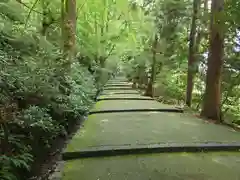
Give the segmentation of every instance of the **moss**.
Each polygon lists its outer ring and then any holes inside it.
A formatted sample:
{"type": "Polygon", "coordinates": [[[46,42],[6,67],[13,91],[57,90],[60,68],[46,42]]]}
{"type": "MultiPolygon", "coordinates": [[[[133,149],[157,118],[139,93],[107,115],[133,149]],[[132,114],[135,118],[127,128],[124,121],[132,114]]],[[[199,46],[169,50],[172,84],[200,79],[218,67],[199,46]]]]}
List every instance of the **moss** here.
{"type": "Polygon", "coordinates": [[[149,179],[154,180],[225,180],[238,180],[240,177],[239,167],[240,167],[240,153],[198,153],[194,154],[188,153],[177,153],[175,154],[164,154],[137,156],[130,156],[105,158],[101,158],[70,161],[66,163],[63,175],[63,180],[76,180],[80,179],[85,180],[145,180],[149,179]]]}
{"type": "Polygon", "coordinates": [[[110,145],[119,146],[127,144],[135,145],[140,144],[147,144],[175,142],[177,143],[212,142],[223,142],[228,143],[240,141],[240,137],[239,132],[235,132],[231,129],[227,127],[219,125],[207,123],[199,119],[186,114],[182,114],[155,112],[148,113],[118,113],[100,114],[92,115],[84,122],[84,126],[69,144],[70,150],[68,147],[67,151],[87,149],[92,146],[99,146],[110,145]]]}

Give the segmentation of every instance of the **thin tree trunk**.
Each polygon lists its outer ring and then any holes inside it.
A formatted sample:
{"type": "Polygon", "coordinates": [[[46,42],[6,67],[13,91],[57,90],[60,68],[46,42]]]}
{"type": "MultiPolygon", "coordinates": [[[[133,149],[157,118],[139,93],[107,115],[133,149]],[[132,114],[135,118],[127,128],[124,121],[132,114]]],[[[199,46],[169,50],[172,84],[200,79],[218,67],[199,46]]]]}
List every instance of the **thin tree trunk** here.
{"type": "Polygon", "coordinates": [[[188,64],[187,82],[186,99],[186,105],[190,107],[191,107],[192,99],[192,94],[194,83],[194,75],[196,71],[195,69],[196,55],[196,28],[196,22],[198,14],[199,4],[199,0],[194,0],[193,5],[193,11],[191,28],[190,33],[189,51],[188,64]]]}
{"type": "Polygon", "coordinates": [[[61,28],[62,42],[62,49],[64,52],[65,48],[64,50],[66,38],[65,29],[65,20],[66,16],[65,5],[65,0],[61,0],[61,28]]]}
{"type": "MultiPolygon", "coordinates": [[[[209,0],[204,0],[204,15],[208,14],[208,4],[209,0]]],[[[205,22],[205,21],[204,20],[204,22],[205,22]]]]}
{"type": "Polygon", "coordinates": [[[221,14],[222,16],[224,5],[224,0],[213,0],[212,3],[211,13],[210,32],[210,47],[209,52],[208,65],[206,81],[206,87],[204,97],[203,107],[202,109],[201,116],[211,119],[221,121],[221,78],[223,62],[224,42],[224,33],[222,29],[224,29],[224,23],[221,14]]]}
{"type": "Polygon", "coordinates": [[[207,26],[208,22],[208,18],[207,18],[209,13],[208,4],[209,0],[204,0],[204,11],[203,18],[204,16],[203,24],[203,31],[202,31],[204,38],[208,39],[209,33],[209,32],[204,30],[205,28],[204,27],[207,26]]]}
{"type": "MultiPolygon", "coordinates": [[[[199,48],[201,43],[201,41],[203,37],[204,32],[204,28],[207,24],[207,21],[204,19],[208,12],[207,13],[208,4],[208,0],[204,0],[204,7],[201,17],[199,17],[198,17],[200,20],[200,25],[198,26],[196,39],[195,50],[196,56],[197,54],[196,61],[198,61],[199,57],[198,59],[199,55],[198,57],[199,52],[199,48]],[[199,18],[203,18],[201,19],[199,18]]],[[[200,12],[199,12],[201,9],[201,8],[199,5],[199,9],[198,11],[199,16],[200,16],[200,12]]],[[[201,2],[201,0],[200,0],[200,6],[202,3],[201,2]]]]}
{"type": "Polygon", "coordinates": [[[68,8],[67,13],[68,11],[68,18],[70,27],[69,31],[70,29],[70,35],[69,33],[70,37],[71,47],[71,51],[74,55],[75,54],[75,50],[76,38],[75,39],[76,33],[76,0],[69,0],[67,1],[68,3],[68,8]]]}
{"type": "Polygon", "coordinates": [[[155,36],[153,43],[152,50],[152,56],[153,54],[152,60],[151,75],[150,80],[147,87],[145,95],[148,96],[153,97],[154,95],[154,91],[153,87],[156,77],[156,52],[158,41],[158,37],[156,33],[155,36]]]}
{"type": "Polygon", "coordinates": [[[43,12],[42,19],[42,27],[41,34],[44,36],[46,36],[47,29],[49,26],[50,25],[49,22],[48,17],[49,19],[48,14],[49,11],[48,10],[49,2],[47,2],[43,0],[41,1],[42,3],[42,14],[43,12]]]}
{"type": "Polygon", "coordinates": [[[75,49],[76,37],[75,39],[76,31],[76,0],[66,0],[65,3],[65,11],[63,19],[64,19],[64,51],[66,55],[67,53],[68,63],[66,64],[71,65],[71,62],[76,53],[75,49]]]}

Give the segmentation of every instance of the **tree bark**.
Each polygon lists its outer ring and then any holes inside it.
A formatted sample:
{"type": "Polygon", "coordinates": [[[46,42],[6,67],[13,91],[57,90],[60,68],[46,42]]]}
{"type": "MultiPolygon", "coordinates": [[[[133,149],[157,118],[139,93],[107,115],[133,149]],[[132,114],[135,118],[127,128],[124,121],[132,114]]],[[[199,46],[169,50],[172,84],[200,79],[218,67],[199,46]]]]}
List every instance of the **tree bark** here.
{"type": "MultiPolygon", "coordinates": [[[[62,13],[62,21],[64,22],[63,25],[63,33],[64,45],[63,50],[64,48],[64,53],[68,59],[68,64],[71,64],[72,59],[74,56],[76,52],[75,51],[76,37],[75,39],[76,31],[76,0],[65,0],[65,4],[63,0],[62,0],[62,4],[63,2],[65,5],[64,8],[64,13],[63,11],[62,13]]],[[[63,10],[63,8],[62,6],[62,12],[63,10]]]]}
{"type": "MultiPolygon", "coordinates": [[[[203,40],[204,30],[207,25],[207,20],[206,22],[205,17],[208,13],[208,0],[204,0],[204,6],[202,14],[200,16],[201,5],[200,7],[201,3],[202,5],[201,0],[200,1],[199,7],[198,14],[200,17],[198,17],[200,20],[200,25],[198,26],[196,40],[195,50],[196,56],[199,52],[199,48],[201,43],[202,38],[203,40]]],[[[197,58],[198,56],[197,55],[196,60],[197,62],[199,58],[197,58]]]]}
{"type": "Polygon", "coordinates": [[[60,42],[62,42],[61,46],[62,44],[62,49],[64,52],[64,46],[66,37],[65,36],[65,20],[66,16],[65,13],[66,15],[65,8],[65,0],[61,0],[61,31],[62,41],[60,42]]]}
{"type": "Polygon", "coordinates": [[[196,72],[195,64],[196,62],[196,28],[197,30],[196,22],[198,14],[199,6],[199,0],[194,0],[193,5],[193,11],[191,28],[190,33],[189,51],[188,64],[187,82],[186,97],[186,105],[190,107],[191,107],[192,99],[192,94],[194,83],[194,76],[196,72]]]}
{"type": "Polygon", "coordinates": [[[154,91],[153,87],[156,77],[156,52],[158,41],[158,37],[156,33],[155,36],[153,43],[152,50],[152,56],[153,54],[152,60],[151,75],[147,88],[145,94],[147,96],[153,97],[154,95],[154,91]]]}
{"type": "Polygon", "coordinates": [[[49,22],[49,18],[48,16],[49,12],[48,7],[49,6],[49,2],[47,1],[42,0],[41,2],[42,4],[42,15],[43,13],[42,18],[42,25],[41,34],[44,36],[46,36],[47,28],[50,26],[51,22],[49,22]]]}
{"type": "Polygon", "coordinates": [[[224,0],[213,0],[212,3],[211,11],[210,32],[210,45],[209,52],[208,65],[206,81],[206,87],[204,97],[203,107],[202,109],[201,116],[209,119],[213,119],[219,121],[221,121],[221,78],[223,62],[224,44],[224,31],[223,33],[224,26],[224,22],[222,18],[221,19],[222,15],[224,6],[224,0]]]}

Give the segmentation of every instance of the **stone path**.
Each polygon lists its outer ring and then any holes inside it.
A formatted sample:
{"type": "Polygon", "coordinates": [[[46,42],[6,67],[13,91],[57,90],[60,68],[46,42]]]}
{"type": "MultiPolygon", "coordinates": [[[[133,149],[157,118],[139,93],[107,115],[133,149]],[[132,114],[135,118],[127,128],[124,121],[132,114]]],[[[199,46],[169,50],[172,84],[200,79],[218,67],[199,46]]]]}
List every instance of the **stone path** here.
{"type": "Polygon", "coordinates": [[[230,152],[240,150],[240,134],[232,129],[225,126],[208,123],[196,117],[180,112],[178,107],[162,104],[147,97],[141,96],[137,90],[133,90],[130,84],[124,82],[124,79],[119,78],[113,81],[110,81],[106,87],[108,90],[103,91],[91,113],[84,123],[82,128],[75,135],[67,147],[65,152],[64,157],[72,156],[77,160],[69,161],[65,164],[64,175],[64,180],[75,180],[79,179],[86,180],[150,180],[214,180],[240,180],[240,152],[230,152]],[[114,155],[131,154],[128,156],[124,156],[93,158],[100,156],[107,156],[114,155]],[[212,153],[200,153],[203,150],[219,151],[212,153]],[[90,159],[78,159],[76,158],[93,157],[90,159]],[[135,155],[140,152],[143,155],[135,155]],[[176,113],[171,111],[176,109],[176,113]],[[155,152],[165,152],[159,154],[155,152]],[[141,110],[149,110],[144,112],[141,110]],[[199,153],[191,153],[195,151],[199,153]],[[170,153],[172,151],[177,153],[170,153]]]}

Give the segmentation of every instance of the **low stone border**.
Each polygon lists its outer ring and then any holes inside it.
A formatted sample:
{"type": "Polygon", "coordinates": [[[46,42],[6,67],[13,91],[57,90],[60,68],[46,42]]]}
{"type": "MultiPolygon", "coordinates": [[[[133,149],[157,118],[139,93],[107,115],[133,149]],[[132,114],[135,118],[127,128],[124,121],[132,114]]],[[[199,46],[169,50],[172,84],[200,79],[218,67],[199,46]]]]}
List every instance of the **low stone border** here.
{"type": "Polygon", "coordinates": [[[80,151],[70,152],[65,152],[63,155],[63,160],[67,161],[68,160],[80,159],[85,158],[89,158],[104,157],[115,156],[132,155],[141,154],[164,153],[173,153],[186,152],[190,153],[203,152],[220,152],[224,151],[231,152],[239,152],[240,150],[240,144],[238,143],[208,142],[203,143],[199,143],[195,142],[197,143],[168,143],[150,144],[140,145],[128,146],[124,145],[120,146],[103,146],[95,147],[88,149],[80,151]]]}
{"type": "Polygon", "coordinates": [[[103,110],[91,111],[90,110],[89,115],[94,114],[109,113],[120,113],[135,112],[169,112],[182,113],[185,111],[182,109],[177,107],[175,108],[160,108],[144,109],[125,109],[109,110],[103,110]]]}
{"type": "Polygon", "coordinates": [[[97,101],[101,101],[112,100],[134,100],[139,101],[137,100],[151,101],[155,101],[155,99],[149,98],[144,98],[138,97],[140,98],[134,97],[129,97],[123,98],[125,97],[119,98],[115,97],[117,98],[113,97],[107,97],[105,98],[101,98],[97,99],[97,101]]]}

